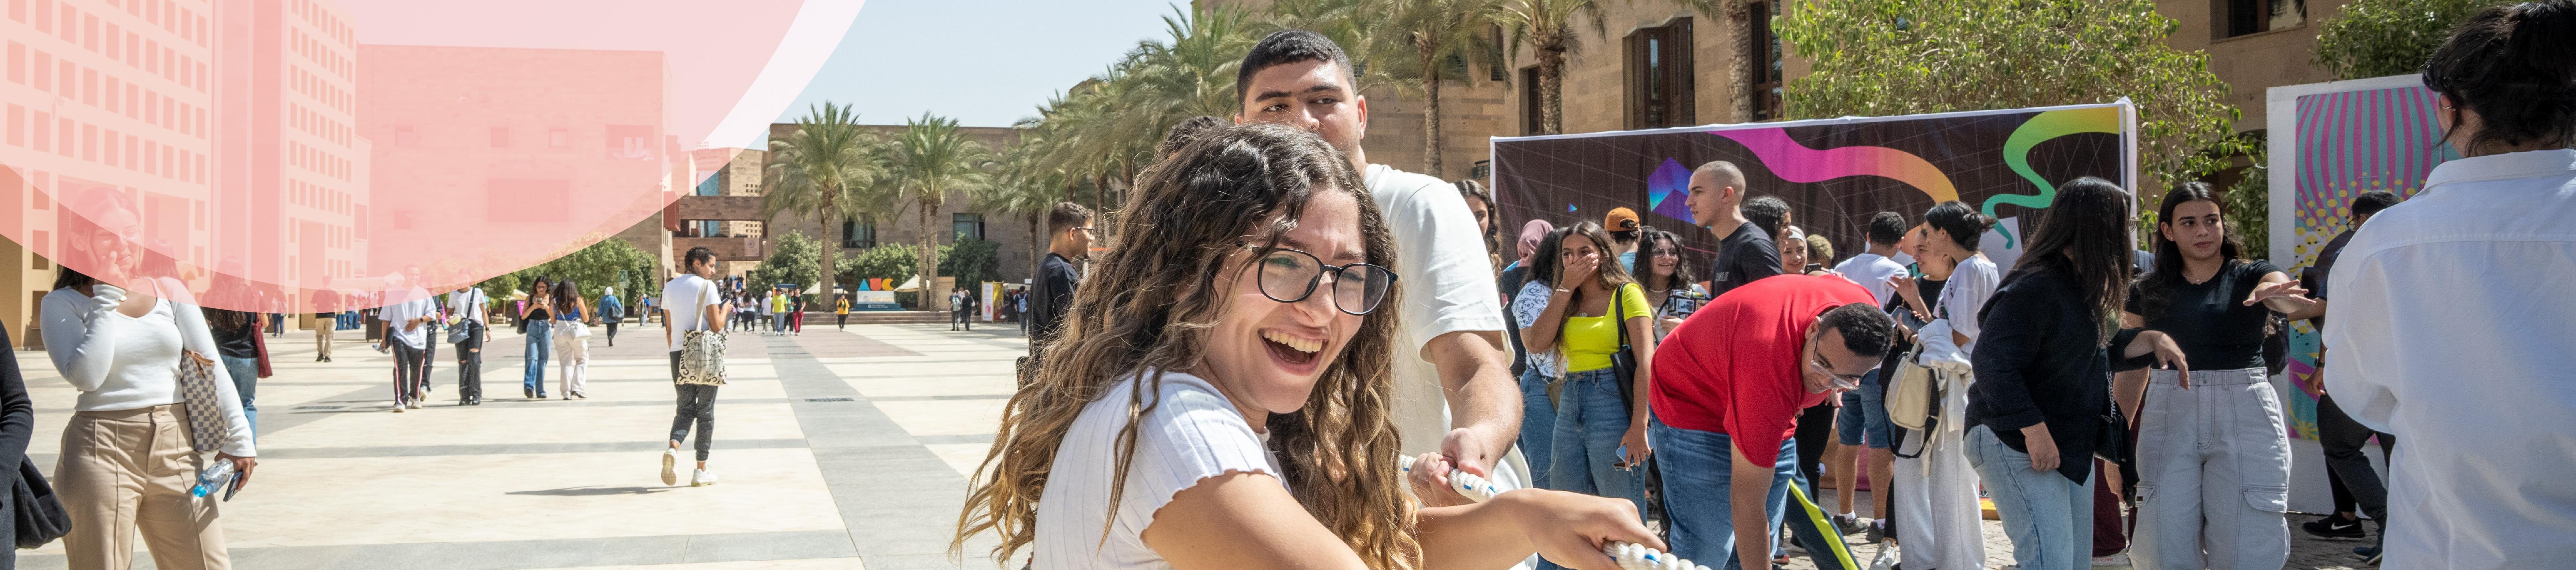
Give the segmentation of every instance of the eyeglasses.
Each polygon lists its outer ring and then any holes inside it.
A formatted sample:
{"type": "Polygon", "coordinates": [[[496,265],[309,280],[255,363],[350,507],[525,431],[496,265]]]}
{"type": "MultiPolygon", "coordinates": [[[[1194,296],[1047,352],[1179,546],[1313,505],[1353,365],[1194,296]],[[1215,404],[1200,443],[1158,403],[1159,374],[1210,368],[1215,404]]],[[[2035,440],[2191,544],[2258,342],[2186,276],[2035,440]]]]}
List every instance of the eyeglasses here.
{"type": "Polygon", "coordinates": [[[1373,311],[1384,299],[1397,277],[1392,271],[1380,266],[1359,263],[1336,266],[1323,264],[1316,256],[1299,250],[1273,247],[1258,260],[1260,290],[1266,296],[1281,303],[1296,303],[1307,299],[1317,288],[1319,280],[1326,274],[1333,275],[1332,288],[1333,300],[1340,311],[1353,315],[1364,315],[1373,311]]]}
{"type": "Polygon", "coordinates": [[[1858,388],[1860,382],[1865,374],[1836,374],[1823,356],[1819,354],[1810,361],[1809,365],[1828,376],[1832,382],[1831,389],[1849,390],[1858,388]]]}
{"type": "Polygon", "coordinates": [[[1094,227],[1076,227],[1071,229],[1076,229],[1084,231],[1087,233],[1096,233],[1097,230],[1094,227]]]}

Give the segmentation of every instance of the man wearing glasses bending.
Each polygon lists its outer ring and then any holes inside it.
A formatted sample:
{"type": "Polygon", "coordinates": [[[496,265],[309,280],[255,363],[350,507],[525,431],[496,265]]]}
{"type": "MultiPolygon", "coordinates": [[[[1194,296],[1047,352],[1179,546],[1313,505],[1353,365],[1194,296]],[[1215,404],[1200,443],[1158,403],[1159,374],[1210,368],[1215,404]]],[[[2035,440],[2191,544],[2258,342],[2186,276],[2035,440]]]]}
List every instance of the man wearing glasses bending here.
{"type": "MultiPolygon", "coordinates": [[[[1647,431],[1661,462],[1672,552],[1714,566],[1736,553],[1747,567],[1766,567],[1772,542],[1768,531],[1781,527],[1788,489],[1798,475],[1794,434],[1799,411],[1841,391],[1856,388],[1863,375],[1876,368],[1889,345],[1894,325],[1865,288],[1835,276],[1780,275],[1757,280],[1718,297],[1675,328],[1655,353],[1650,403],[1654,414],[1647,431]]],[[[1820,545],[1825,537],[1810,525],[1792,525],[1800,534],[1820,545]]],[[[1815,553],[1819,567],[1829,568],[1826,553],[1815,553]]]]}

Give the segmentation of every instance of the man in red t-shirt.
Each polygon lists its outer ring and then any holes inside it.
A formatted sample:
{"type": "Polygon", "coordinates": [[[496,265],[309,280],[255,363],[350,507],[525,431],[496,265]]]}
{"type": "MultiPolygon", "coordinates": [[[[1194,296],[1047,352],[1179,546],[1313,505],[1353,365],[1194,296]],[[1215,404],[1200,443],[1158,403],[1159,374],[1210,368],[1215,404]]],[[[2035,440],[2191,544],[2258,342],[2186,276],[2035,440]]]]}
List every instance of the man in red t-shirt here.
{"type": "MultiPolygon", "coordinates": [[[[1675,328],[1657,349],[1649,385],[1653,414],[1648,435],[1659,462],[1674,554],[1705,562],[1733,558],[1767,566],[1771,530],[1780,526],[1789,486],[1798,479],[1793,433],[1798,412],[1839,391],[1854,388],[1862,376],[1876,367],[1889,346],[1893,325],[1866,289],[1838,276],[1779,275],[1758,280],[1718,297],[1675,328]],[[1766,480],[1769,484],[1730,484],[1766,480]]],[[[1820,568],[1834,568],[1819,552],[1820,568]]]]}

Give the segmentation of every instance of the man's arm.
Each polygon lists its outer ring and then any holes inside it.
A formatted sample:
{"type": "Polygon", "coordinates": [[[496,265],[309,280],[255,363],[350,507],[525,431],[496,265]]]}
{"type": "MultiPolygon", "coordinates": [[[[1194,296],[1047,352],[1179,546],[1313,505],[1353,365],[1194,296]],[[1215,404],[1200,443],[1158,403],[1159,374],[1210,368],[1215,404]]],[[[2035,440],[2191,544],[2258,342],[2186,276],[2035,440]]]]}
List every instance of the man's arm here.
{"type": "Polygon", "coordinates": [[[1729,451],[1731,458],[1731,483],[1728,490],[1730,501],[1730,517],[1735,535],[1736,556],[1747,565],[1770,566],[1770,529],[1765,502],[1774,477],[1775,465],[1756,465],[1742,451],[1741,447],[1730,438],[1729,451]]]}
{"type": "Polygon", "coordinates": [[[1455,331],[1436,337],[1423,347],[1421,355],[1438,369],[1445,397],[1453,411],[1451,430],[1443,439],[1441,452],[1455,463],[1483,476],[1491,476],[1491,469],[1508,451],[1519,431],[1521,396],[1517,383],[1508,375],[1510,356],[1499,331],[1455,331]]]}

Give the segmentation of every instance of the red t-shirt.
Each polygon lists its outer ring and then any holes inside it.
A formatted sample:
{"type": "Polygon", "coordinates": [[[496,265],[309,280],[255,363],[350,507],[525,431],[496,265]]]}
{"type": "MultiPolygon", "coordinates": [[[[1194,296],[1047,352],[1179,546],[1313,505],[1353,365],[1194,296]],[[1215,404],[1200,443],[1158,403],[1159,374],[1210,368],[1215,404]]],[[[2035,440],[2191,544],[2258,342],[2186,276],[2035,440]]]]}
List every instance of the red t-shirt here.
{"type": "Polygon", "coordinates": [[[1801,376],[1802,342],[1818,316],[1833,308],[1851,303],[1874,304],[1874,296],[1858,284],[1837,276],[1778,275],[1755,281],[1719,296],[1680,324],[1656,347],[1650,403],[1656,418],[1671,427],[1728,434],[1749,460],[1762,465],[1775,464],[1781,443],[1794,434],[1797,413],[1822,401],[1826,394],[1807,394],[1801,376]]]}

